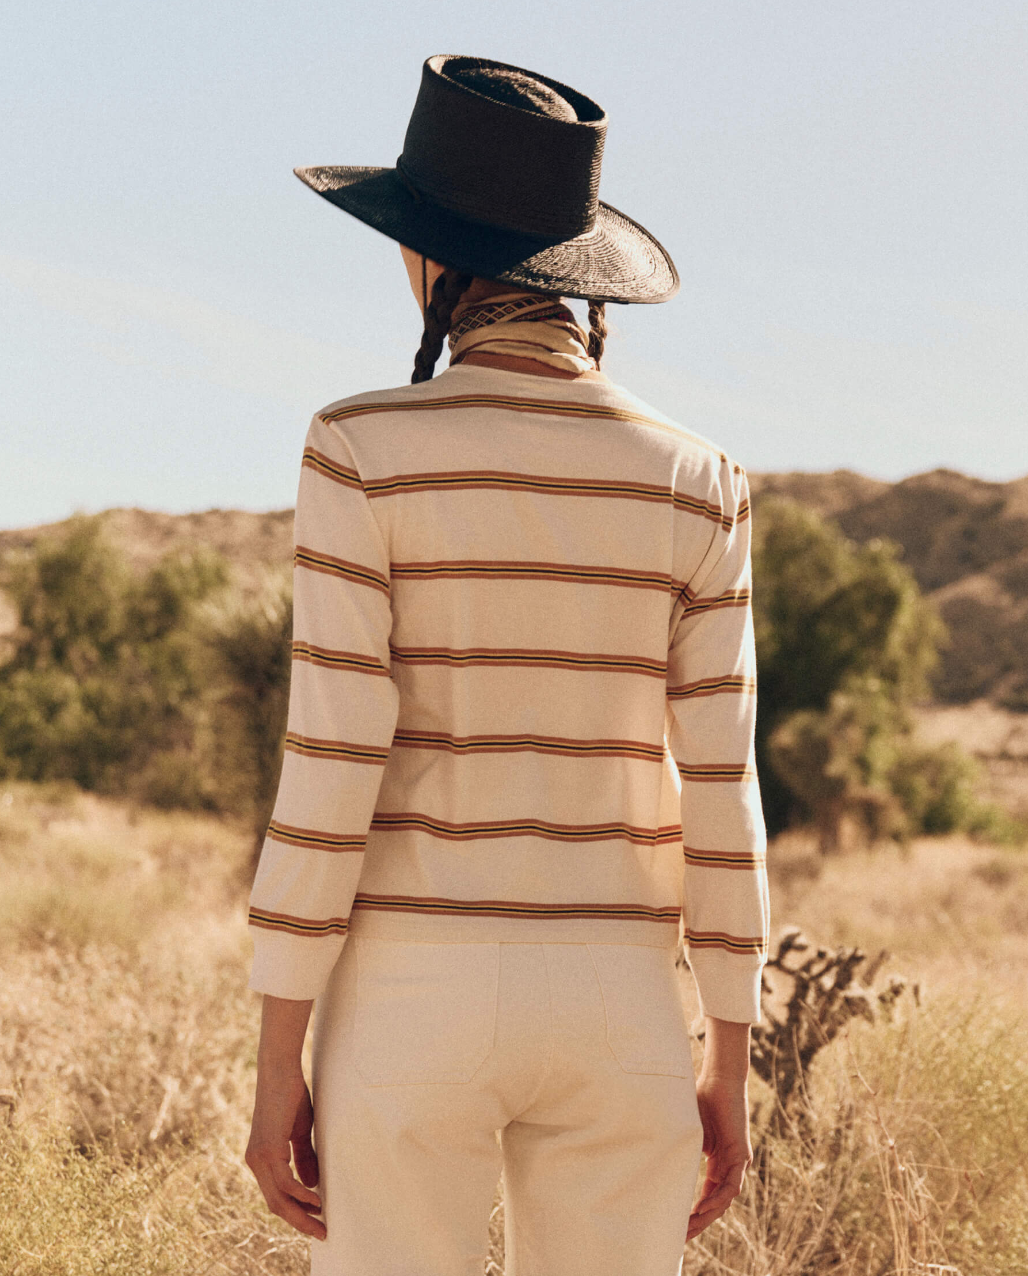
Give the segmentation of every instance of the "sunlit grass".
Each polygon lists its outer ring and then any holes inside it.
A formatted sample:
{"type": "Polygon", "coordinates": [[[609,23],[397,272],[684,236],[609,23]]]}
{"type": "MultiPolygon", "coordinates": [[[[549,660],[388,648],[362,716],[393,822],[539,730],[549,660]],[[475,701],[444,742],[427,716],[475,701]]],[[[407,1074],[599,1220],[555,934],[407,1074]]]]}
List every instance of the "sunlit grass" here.
{"type": "Polygon", "coordinates": [[[1028,1120],[1028,1081],[1024,1053],[1024,1023],[997,1020],[987,1003],[942,999],[920,1012],[910,999],[891,1025],[855,1024],[816,1065],[808,1093],[812,1121],[795,1121],[783,1133],[758,1140],[759,1159],[725,1225],[704,1235],[686,1251],[685,1273],[743,1273],[747,1276],[791,1276],[804,1272],[841,1272],[851,1276],[937,1272],[1022,1276],[1028,1268],[1028,1186],[1019,1149],[1028,1120]]]}
{"type": "MultiPolygon", "coordinates": [[[[245,990],[249,949],[244,926],[245,877],[251,846],[250,831],[206,817],[154,812],[53,787],[0,786],[0,1197],[0,1272],[14,1276],[144,1276],[306,1272],[306,1243],[269,1215],[242,1163],[254,1082],[258,999],[245,990]]],[[[772,849],[776,923],[796,922],[817,942],[889,949],[887,965],[909,981],[892,1017],[873,1025],[856,1021],[819,1056],[807,1084],[812,1119],[763,1138],[761,1165],[724,1221],[687,1248],[684,1276],[956,1276],[1022,1276],[1028,1269],[1028,1194],[1021,1145],[1028,1122],[1024,972],[1028,958],[1028,855],[952,839],[818,861],[803,838],[791,837],[772,849]]],[[[773,1094],[753,1082],[758,1139],[773,1108],[773,1094]]],[[[492,1276],[502,1273],[499,1213],[492,1226],[492,1276]]]]}
{"type": "Polygon", "coordinates": [[[231,1148],[212,1144],[198,1150],[173,1145],[144,1154],[121,1155],[102,1143],[81,1148],[59,1123],[40,1118],[24,1129],[0,1133],[0,1271],[13,1276],[201,1276],[218,1272],[244,1276],[297,1276],[306,1269],[307,1244],[267,1213],[257,1191],[231,1148]]]}
{"type": "Polygon", "coordinates": [[[0,946],[14,942],[55,941],[76,946],[97,942],[130,949],[149,942],[166,927],[169,918],[237,901],[249,844],[229,825],[191,815],[137,809],[76,792],[66,786],[7,784],[0,793],[0,872],[5,886],[0,896],[0,946]]]}
{"type": "Polygon", "coordinates": [[[827,861],[819,858],[805,835],[787,833],[773,847],[769,860],[773,881],[773,910],[777,924],[796,923],[829,944],[857,944],[872,954],[886,948],[892,965],[899,965],[928,992],[962,980],[966,989],[987,988],[992,1006],[1008,1001],[1028,1015],[1028,981],[1023,977],[1028,953],[1028,850],[982,845],[962,836],[917,840],[908,850],[890,844],[879,849],[852,852],[827,861]]]}

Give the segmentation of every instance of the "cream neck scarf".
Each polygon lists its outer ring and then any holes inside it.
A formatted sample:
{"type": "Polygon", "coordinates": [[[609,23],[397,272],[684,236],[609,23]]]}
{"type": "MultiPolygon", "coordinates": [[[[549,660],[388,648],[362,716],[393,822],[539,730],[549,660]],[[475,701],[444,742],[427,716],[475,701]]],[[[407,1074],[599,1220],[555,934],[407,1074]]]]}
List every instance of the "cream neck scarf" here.
{"type": "Polygon", "coordinates": [[[450,365],[458,364],[472,350],[532,359],[561,370],[578,374],[595,370],[597,365],[587,352],[588,338],[570,309],[558,300],[521,292],[490,296],[483,301],[458,304],[453,313],[453,323],[449,335],[450,365]]]}

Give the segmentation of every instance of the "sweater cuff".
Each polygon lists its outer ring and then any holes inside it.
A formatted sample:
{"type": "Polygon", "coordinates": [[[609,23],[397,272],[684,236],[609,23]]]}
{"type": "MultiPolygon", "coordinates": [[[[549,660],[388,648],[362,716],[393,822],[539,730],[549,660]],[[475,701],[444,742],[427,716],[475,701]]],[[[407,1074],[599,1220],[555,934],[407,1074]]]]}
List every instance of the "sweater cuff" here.
{"type": "Polygon", "coordinates": [[[292,935],[251,926],[250,931],[254,941],[254,954],[248,987],[255,992],[293,1000],[313,1000],[321,993],[345,943],[345,936],[312,938],[292,935]]]}
{"type": "Polygon", "coordinates": [[[689,964],[697,989],[702,1015],[734,1022],[757,1024],[761,1019],[761,976],[763,962],[758,959],[740,957],[732,954],[707,950],[687,954],[689,964]]]}

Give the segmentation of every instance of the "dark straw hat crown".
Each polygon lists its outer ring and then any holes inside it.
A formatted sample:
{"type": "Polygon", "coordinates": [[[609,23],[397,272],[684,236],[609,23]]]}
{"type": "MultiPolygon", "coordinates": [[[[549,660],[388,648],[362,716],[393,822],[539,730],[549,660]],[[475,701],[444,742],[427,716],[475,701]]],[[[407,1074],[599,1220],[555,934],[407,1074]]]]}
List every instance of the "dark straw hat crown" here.
{"type": "Polygon", "coordinates": [[[393,167],[326,166],[296,169],[296,175],[324,198],[393,239],[442,264],[473,275],[560,295],[618,302],[661,302],[675,294],[679,279],[669,255],[645,229],[598,198],[607,116],[597,103],[561,82],[513,66],[481,58],[440,55],[427,59],[401,154],[393,167]]]}

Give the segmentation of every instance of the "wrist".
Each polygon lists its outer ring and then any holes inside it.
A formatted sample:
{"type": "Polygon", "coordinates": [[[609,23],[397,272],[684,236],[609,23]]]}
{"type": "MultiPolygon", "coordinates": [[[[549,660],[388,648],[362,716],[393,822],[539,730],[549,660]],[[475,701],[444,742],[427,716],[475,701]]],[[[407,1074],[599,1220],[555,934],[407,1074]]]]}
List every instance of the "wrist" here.
{"type": "Polygon", "coordinates": [[[696,1083],[698,1089],[745,1090],[748,1084],[748,1071],[718,1071],[712,1068],[701,1067],[696,1083]]]}
{"type": "Polygon", "coordinates": [[[303,1079],[301,1059],[304,1041],[312,1005],[311,1001],[301,1002],[266,996],[263,1003],[261,1034],[257,1052],[258,1080],[280,1084],[303,1079]]]}
{"type": "Polygon", "coordinates": [[[748,1077],[750,1062],[750,1024],[723,1020],[708,1016],[705,1024],[704,1053],[699,1080],[706,1086],[720,1085],[744,1088],[748,1077]]]}
{"type": "Polygon", "coordinates": [[[307,1079],[298,1059],[293,1063],[269,1062],[258,1057],[258,1073],[256,1077],[255,1094],[264,1099],[272,1099],[276,1096],[292,1102],[294,1097],[300,1096],[307,1088],[307,1079]]]}

